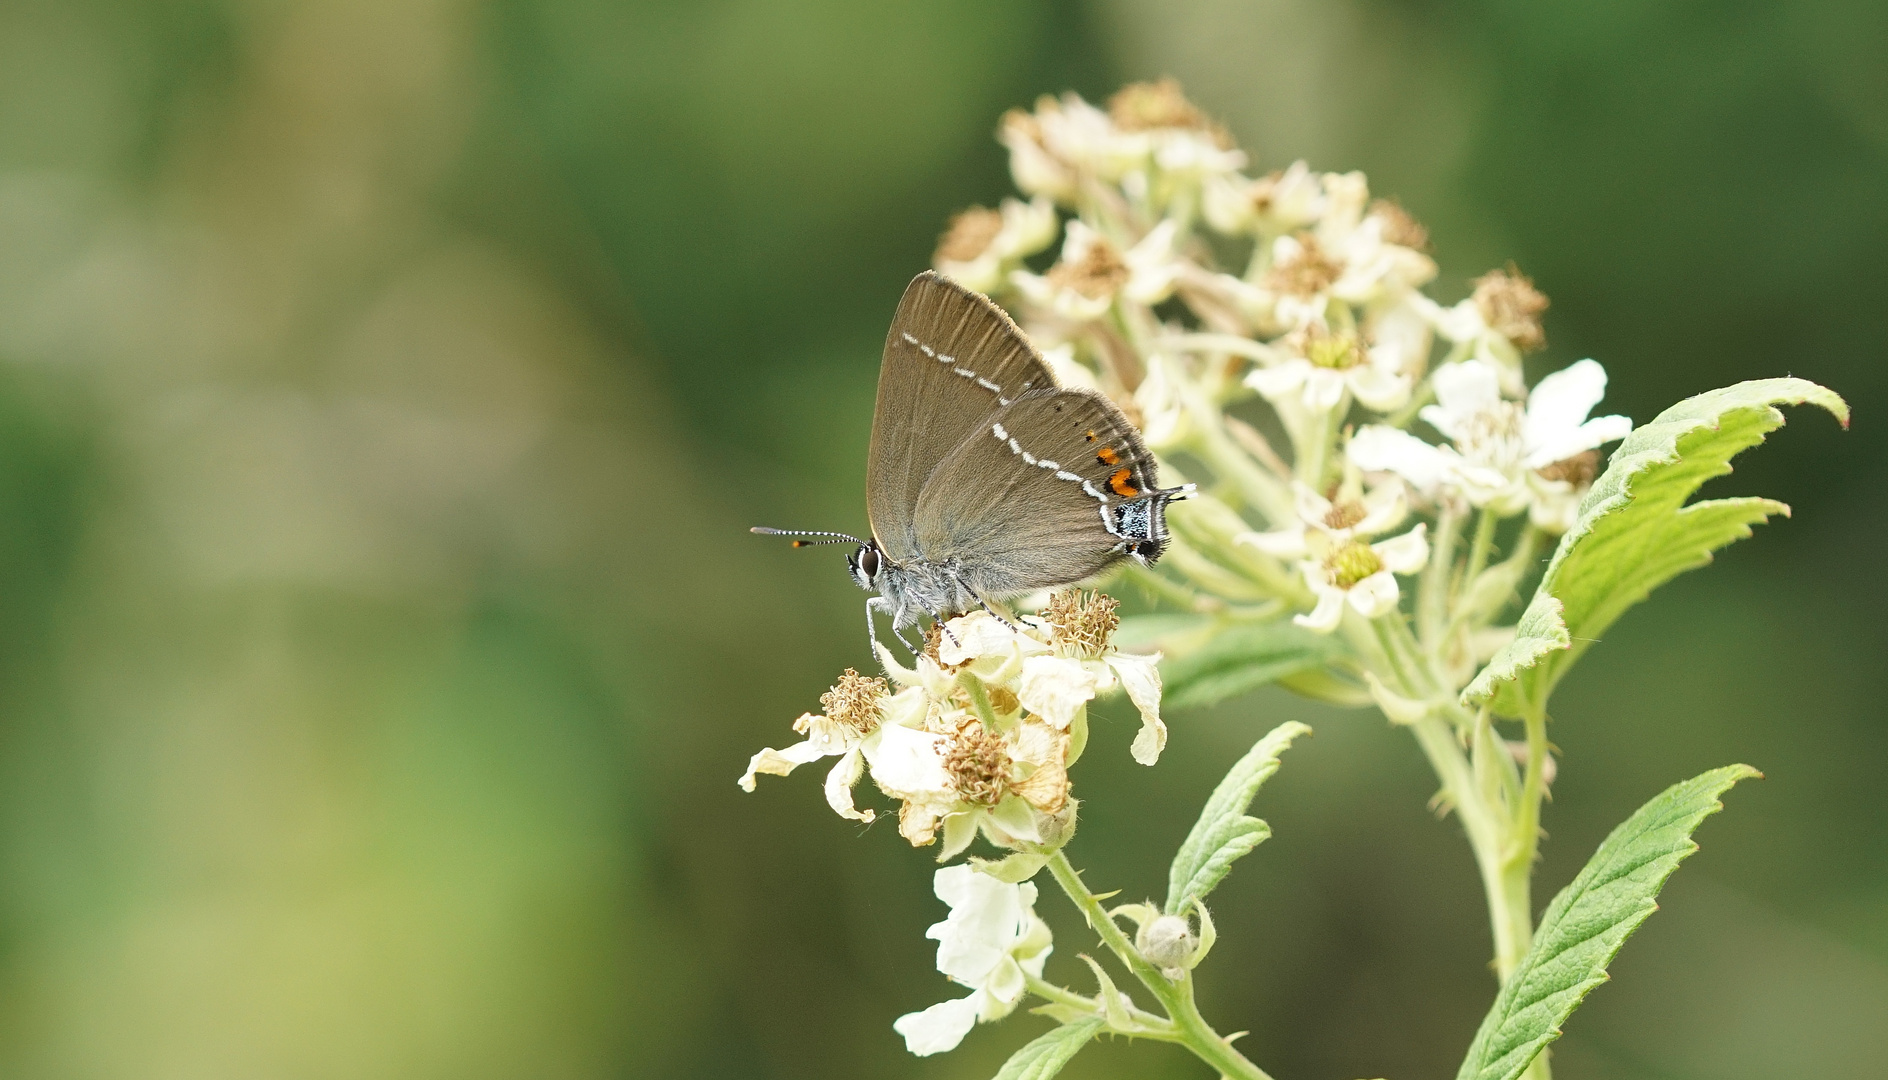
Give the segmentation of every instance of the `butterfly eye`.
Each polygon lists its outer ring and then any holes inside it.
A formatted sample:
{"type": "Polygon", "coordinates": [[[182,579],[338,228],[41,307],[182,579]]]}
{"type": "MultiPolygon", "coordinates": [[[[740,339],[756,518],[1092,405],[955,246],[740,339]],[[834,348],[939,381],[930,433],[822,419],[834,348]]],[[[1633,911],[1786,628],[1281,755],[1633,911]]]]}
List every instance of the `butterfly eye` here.
{"type": "Polygon", "coordinates": [[[856,566],[865,579],[869,580],[877,576],[880,568],[880,557],[876,549],[871,546],[863,546],[856,557],[856,566]]]}

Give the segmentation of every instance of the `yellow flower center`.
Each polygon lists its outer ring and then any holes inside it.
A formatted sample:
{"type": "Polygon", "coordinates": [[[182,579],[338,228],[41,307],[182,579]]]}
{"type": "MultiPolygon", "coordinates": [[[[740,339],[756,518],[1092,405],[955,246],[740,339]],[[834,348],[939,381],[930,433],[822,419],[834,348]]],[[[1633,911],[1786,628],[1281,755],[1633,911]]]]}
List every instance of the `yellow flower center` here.
{"type": "Polygon", "coordinates": [[[1324,559],[1324,565],[1336,587],[1347,591],[1361,581],[1382,570],[1383,566],[1380,558],[1368,545],[1357,541],[1352,541],[1332,552],[1324,559]]]}
{"type": "Polygon", "coordinates": [[[1309,337],[1304,343],[1304,352],[1307,360],[1315,366],[1322,368],[1342,370],[1354,367],[1362,360],[1362,351],[1354,333],[1346,331],[1338,334],[1317,334],[1309,337]]]}

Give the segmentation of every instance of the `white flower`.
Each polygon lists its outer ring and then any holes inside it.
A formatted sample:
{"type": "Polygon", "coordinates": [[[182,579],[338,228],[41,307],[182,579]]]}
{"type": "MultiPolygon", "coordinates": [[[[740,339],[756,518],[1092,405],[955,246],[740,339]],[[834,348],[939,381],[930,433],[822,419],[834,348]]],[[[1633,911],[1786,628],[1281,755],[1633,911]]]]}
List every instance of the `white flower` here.
{"type": "Polygon", "coordinates": [[[1041,144],[1052,157],[1080,172],[1085,172],[1104,182],[1114,182],[1145,165],[1152,148],[1150,138],[1143,132],[1123,132],[1105,112],[1088,103],[1074,93],[1066,93],[1059,101],[1045,97],[1039,100],[1034,116],[1039,127],[1041,144]]]}
{"type": "Polygon", "coordinates": [[[1220,232],[1235,235],[1256,231],[1264,235],[1276,235],[1309,226],[1322,215],[1325,205],[1324,186],[1303,160],[1295,162],[1287,169],[1256,180],[1236,175],[1210,176],[1203,186],[1202,210],[1207,222],[1220,232]]]}
{"type": "Polygon", "coordinates": [[[1549,300],[1534,287],[1532,282],[1511,265],[1507,271],[1494,271],[1476,280],[1473,296],[1445,309],[1423,298],[1425,309],[1441,336],[1470,348],[1470,357],[1488,363],[1500,373],[1502,391],[1517,397],[1525,392],[1521,367],[1521,354],[1543,347],[1545,340],[1539,318],[1549,300]]]}
{"type": "Polygon", "coordinates": [[[971,289],[987,293],[999,287],[1017,261],[1046,247],[1054,240],[1059,223],[1051,199],[1039,195],[1028,203],[1006,198],[998,211],[977,206],[956,215],[934,254],[933,265],[940,272],[971,289]]]}
{"type": "Polygon", "coordinates": [[[1399,525],[1406,518],[1408,510],[1403,484],[1394,479],[1357,496],[1340,495],[1336,502],[1330,501],[1301,483],[1294,486],[1296,520],[1284,528],[1269,532],[1249,532],[1234,537],[1235,542],[1251,546],[1282,559],[1300,560],[1313,556],[1313,543],[1321,545],[1318,555],[1356,539],[1379,535],[1399,525]]]}
{"type": "Polygon", "coordinates": [[[1181,389],[1187,377],[1178,358],[1161,353],[1151,353],[1146,356],[1146,374],[1132,397],[1141,414],[1142,435],[1147,445],[1157,450],[1164,450],[1180,442],[1188,434],[1189,424],[1181,389]]]}
{"type": "Polygon", "coordinates": [[[875,820],[873,810],[857,810],[851,793],[869,763],[875,781],[891,792],[932,792],[949,788],[949,778],[942,768],[941,738],[922,729],[927,709],[922,689],[913,688],[896,695],[887,695],[883,679],[861,677],[850,669],[821,701],[834,716],[803,714],[792,727],[807,738],[782,750],[766,748],[755,754],[738,784],[747,792],[755,791],[757,775],[788,775],[801,765],[833,755],[840,758],[826,777],[824,788],[828,803],[840,816],[863,822],[875,820]]]}
{"type": "Polygon", "coordinates": [[[1246,376],[1246,383],[1277,406],[1291,400],[1318,415],[1340,407],[1348,393],[1373,411],[1388,412],[1406,404],[1414,381],[1404,369],[1407,361],[1401,349],[1365,350],[1353,331],[1330,333],[1315,323],[1291,336],[1297,353],[1270,367],[1257,367],[1246,376]]]}
{"type": "Polygon", "coordinates": [[[972,989],[969,995],[901,1016],[893,1025],[913,1055],[926,1056],[955,1048],[975,1023],[995,1021],[1011,1013],[1026,991],[1028,976],[1039,977],[1053,946],[1050,928],[1032,911],[1037,891],[1032,883],[1008,884],[964,865],[941,868],[934,876],[934,893],[951,908],[948,918],[928,928],[926,936],[938,941],[937,968],[955,982],[972,989]]]}
{"type": "Polygon", "coordinates": [[[1010,277],[1025,299],[1044,314],[1072,323],[1087,322],[1105,315],[1118,295],[1138,304],[1154,305],[1169,297],[1184,266],[1175,251],[1179,223],[1170,219],[1163,220],[1123,254],[1101,233],[1080,220],[1069,221],[1060,260],[1044,276],[1017,269],[1010,277]]]}
{"type": "Polygon", "coordinates": [[[1429,551],[1425,535],[1426,524],[1419,524],[1407,533],[1372,545],[1354,539],[1331,545],[1320,554],[1317,533],[1310,534],[1313,553],[1319,555],[1300,564],[1306,582],[1318,599],[1313,611],[1294,616],[1294,623],[1320,633],[1329,633],[1338,626],[1346,603],[1364,618],[1374,618],[1396,610],[1401,594],[1394,575],[1416,573],[1426,563],[1429,551]]]}
{"type": "MultiPolygon", "coordinates": [[[[1442,489],[1457,492],[1472,505],[1510,515],[1573,490],[1543,486],[1567,481],[1550,476],[1530,476],[1560,465],[1559,472],[1572,473],[1572,459],[1631,432],[1632,422],[1619,414],[1588,419],[1588,415],[1604,394],[1606,375],[1600,364],[1588,359],[1542,379],[1524,406],[1501,398],[1501,374],[1492,366],[1473,359],[1439,369],[1434,376],[1438,404],[1422,409],[1422,418],[1452,441],[1450,446],[1434,446],[1395,428],[1365,427],[1353,437],[1346,453],[1364,471],[1393,471],[1427,494],[1442,489]]],[[[1535,523],[1548,527],[1565,518],[1564,508],[1544,506],[1535,523]]]]}

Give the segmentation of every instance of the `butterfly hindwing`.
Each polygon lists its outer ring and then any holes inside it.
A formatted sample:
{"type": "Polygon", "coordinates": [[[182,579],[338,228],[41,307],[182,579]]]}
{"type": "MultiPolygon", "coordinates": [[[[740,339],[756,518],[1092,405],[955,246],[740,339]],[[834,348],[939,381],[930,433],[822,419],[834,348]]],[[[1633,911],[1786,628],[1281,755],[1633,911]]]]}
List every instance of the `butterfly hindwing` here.
{"type": "Polygon", "coordinates": [[[913,520],[918,556],[932,563],[955,560],[979,595],[1000,596],[1071,583],[1093,576],[1124,555],[1121,539],[1108,529],[1112,507],[1155,490],[1155,461],[1126,417],[1106,398],[1084,389],[1035,390],[989,412],[937,465],[920,492],[913,520]]]}

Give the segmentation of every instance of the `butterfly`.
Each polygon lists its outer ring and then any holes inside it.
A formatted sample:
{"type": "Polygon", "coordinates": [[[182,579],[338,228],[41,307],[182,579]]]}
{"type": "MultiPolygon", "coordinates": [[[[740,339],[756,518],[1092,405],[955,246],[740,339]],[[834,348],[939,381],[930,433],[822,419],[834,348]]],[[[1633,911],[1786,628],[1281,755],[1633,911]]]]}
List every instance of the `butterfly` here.
{"type": "Polygon", "coordinates": [[[1088,389],[1060,387],[1039,352],[1003,310],[987,297],[929,270],[913,279],[898,305],[885,341],[867,463],[868,540],[842,533],[756,528],[752,532],[823,539],[795,541],[795,546],[851,542],[860,546],[847,560],[853,579],[873,596],[867,602],[867,632],[876,654],[875,613],[891,617],[894,635],[914,650],[902,632],[928,614],[934,621],[1000,603],[1028,592],[1086,581],[1128,558],[1151,566],[1167,545],[1166,505],[1192,495],[1195,486],[1159,489],[1155,461],[1135,427],[1107,397],[1088,389]]]}

